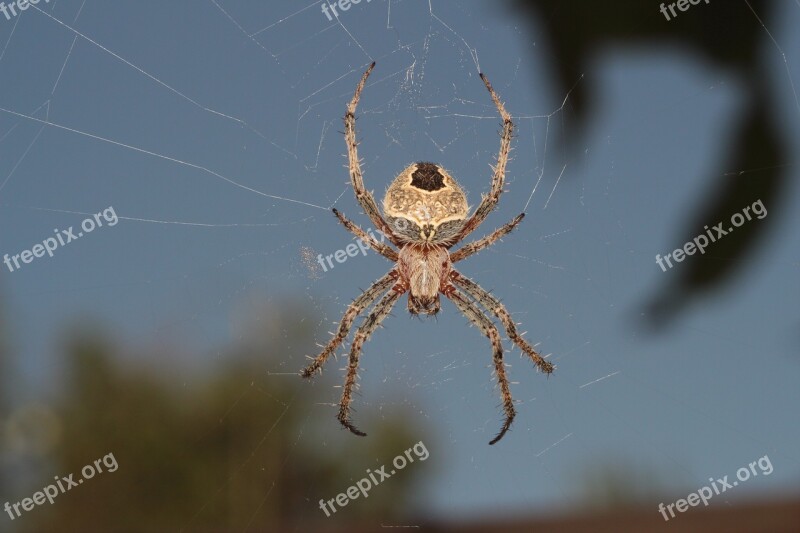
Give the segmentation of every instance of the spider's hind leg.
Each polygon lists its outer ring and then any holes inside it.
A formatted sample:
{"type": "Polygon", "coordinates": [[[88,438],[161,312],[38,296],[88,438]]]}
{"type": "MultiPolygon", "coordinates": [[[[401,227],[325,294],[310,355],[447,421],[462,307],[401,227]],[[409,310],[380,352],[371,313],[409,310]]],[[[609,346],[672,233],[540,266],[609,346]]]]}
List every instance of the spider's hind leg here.
{"type": "Polygon", "coordinates": [[[404,292],[405,288],[398,284],[383,297],[373,309],[356,331],[350,350],[347,372],[339,410],[337,417],[341,424],[354,434],[361,436],[367,435],[355,427],[350,420],[350,406],[357,376],[360,355],[363,345],[374,331],[389,314],[393,306],[404,292]]]}
{"type": "Polygon", "coordinates": [[[509,429],[514,419],[516,414],[503,359],[503,350],[499,333],[496,327],[482,311],[460,291],[451,285],[442,292],[451,299],[459,310],[490,339],[493,349],[493,356],[494,372],[497,378],[500,388],[505,418],[504,422],[499,432],[488,444],[493,445],[503,437],[509,429]]]}
{"type": "Polygon", "coordinates": [[[394,283],[397,278],[396,272],[392,270],[374,283],[349,305],[341,321],[337,331],[320,353],[301,373],[302,377],[309,378],[319,372],[324,364],[348,335],[353,322],[362,311],[370,305],[385,291],[394,283]]]}
{"type": "Polygon", "coordinates": [[[546,374],[550,374],[555,370],[555,366],[544,358],[517,332],[515,323],[506,308],[498,299],[475,282],[454,270],[450,275],[453,283],[458,286],[499,319],[502,323],[510,340],[526,353],[540,371],[546,374]]]}

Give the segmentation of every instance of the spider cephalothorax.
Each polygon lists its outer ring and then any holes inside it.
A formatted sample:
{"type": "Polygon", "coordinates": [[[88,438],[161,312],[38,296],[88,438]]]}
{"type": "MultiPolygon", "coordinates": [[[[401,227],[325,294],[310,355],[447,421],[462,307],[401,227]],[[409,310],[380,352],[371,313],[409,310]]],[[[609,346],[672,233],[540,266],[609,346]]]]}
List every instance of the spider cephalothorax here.
{"type": "Polygon", "coordinates": [[[423,314],[432,315],[437,313],[440,308],[439,294],[442,287],[447,286],[452,265],[448,251],[445,247],[438,245],[431,246],[410,244],[402,247],[398,255],[397,268],[398,276],[408,288],[409,293],[408,302],[408,310],[413,314],[423,314]]]}
{"type": "Polygon", "coordinates": [[[540,371],[550,374],[555,368],[516,332],[516,326],[506,308],[496,297],[453,268],[454,264],[489,246],[512,230],[524,218],[522,214],[487,236],[467,244],[451,253],[449,249],[461,241],[482,223],[496,205],[503,190],[505,171],[514,124],[484,74],[479,74],[504,122],[500,146],[489,192],[470,216],[465,194],[455,180],[440,165],[424,162],[412,164],[397,176],[385,194],[382,215],[373,196],[364,186],[357,150],[355,131],[355,110],[368,77],[374,67],[373,62],[360,80],[344,118],[351,180],[358,202],[372,221],[399,250],[377,240],[334,209],[334,213],[347,229],[395,264],[394,268],[356,298],[346,311],[336,333],[320,353],[302,372],[303,377],[313,376],[347,336],[354,320],[382,295],[355,334],[350,350],[346,377],[337,419],[352,432],[364,436],[350,421],[350,408],[362,346],[389,313],[401,296],[408,292],[408,310],[413,314],[436,314],[440,309],[440,294],[451,300],[460,311],[490,339],[493,350],[493,367],[499,383],[505,415],[504,425],[490,444],[498,442],[508,430],[516,414],[503,361],[503,350],[498,329],[485,313],[489,312],[500,320],[510,340],[525,352],[540,371]]]}

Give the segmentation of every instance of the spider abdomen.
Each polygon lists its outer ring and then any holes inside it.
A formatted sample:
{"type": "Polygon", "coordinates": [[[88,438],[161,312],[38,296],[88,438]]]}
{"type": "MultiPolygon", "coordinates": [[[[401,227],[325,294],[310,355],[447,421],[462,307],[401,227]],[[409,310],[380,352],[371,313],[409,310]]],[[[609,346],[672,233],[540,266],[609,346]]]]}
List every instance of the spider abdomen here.
{"type": "Polygon", "coordinates": [[[387,191],[383,203],[383,210],[398,235],[411,242],[442,243],[451,239],[462,226],[468,212],[468,207],[465,194],[454,178],[439,165],[427,162],[419,162],[406,167],[394,180],[387,191]]]}
{"type": "Polygon", "coordinates": [[[411,245],[400,248],[398,262],[398,272],[402,281],[408,288],[409,292],[408,309],[413,314],[435,314],[440,310],[439,291],[446,284],[452,265],[447,249],[441,246],[432,246],[428,247],[411,245]]]}

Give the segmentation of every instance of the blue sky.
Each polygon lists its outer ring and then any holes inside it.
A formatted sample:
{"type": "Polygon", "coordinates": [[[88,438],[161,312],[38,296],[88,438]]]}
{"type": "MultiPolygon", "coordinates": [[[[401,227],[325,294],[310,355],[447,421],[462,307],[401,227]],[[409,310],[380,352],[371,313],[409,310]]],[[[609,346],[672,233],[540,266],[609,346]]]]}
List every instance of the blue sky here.
{"type": "MultiPolygon", "coordinates": [[[[486,233],[528,208],[525,222],[503,242],[463,263],[462,271],[501,297],[523,330],[559,367],[547,380],[513,350],[507,356],[519,413],[512,432],[497,446],[486,446],[502,422],[487,341],[447,302],[436,320],[407,320],[404,300],[364,349],[360,414],[407,403],[435,433],[426,467],[433,469],[422,503],[434,515],[452,517],[501,511],[566,510],[580,497],[580,474],[594,465],[612,461],[655,478],[676,498],[767,454],[775,471],[736,487],[729,500],[786,493],[800,479],[800,427],[791,423],[799,378],[796,293],[786,287],[798,275],[798,234],[800,191],[792,187],[781,211],[769,239],[742,273],[711,298],[690,307],[668,331],[651,336],[634,327],[646,301],[675,272],[661,272],[654,259],[682,245],[676,237],[713,185],[708,180],[725,148],[731,124],[744,105],[740,80],[677,50],[605,51],[596,58],[597,110],[574,156],[559,149],[570,133],[560,121],[571,108],[551,82],[547,49],[537,29],[490,2],[360,2],[331,23],[316,2],[105,2],[58,0],[0,22],[0,223],[0,254],[16,254],[112,205],[120,224],[97,229],[12,273],[3,268],[0,283],[13,328],[21,400],[48,401],[59,371],[58,342],[66,326],[79,317],[96,319],[131,344],[169,341],[198,356],[184,372],[215,361],[218,346],[237,341],[251,309],[296,297],[320,315],[318,343],[349,302],[391,266],[376,254],[358,255],[324,273],[310,269],[302,251],[331,255],[352,241],[328,210],[334,206],[369,229],[348,185],[341,116],[359,76],[373,58],[378,64],[364,92],[357,123],[366,184],[380,197],[394,176],[412,161],[437,161],[461,182],[474,206],[489,186],[489,166],[498,147],[499,120],[477,72],[486,72],[519,125],[504,197],[482,229],[486,233]]],[[[800,139],[796,92],[800,83],[800,6],[785,1],[777,21],[766,28],[780,47],[765,50],[776,114],[790,147],[800,139]]],[[[300,358],[264,361],[271,380],[285,380],[303,364],[300,358]]],[[[339,432],[332,410],[321,405],[323,430],[339,432]]],[[[331,403],[338,399],[338,370],[326,374],[331,403]]]]}

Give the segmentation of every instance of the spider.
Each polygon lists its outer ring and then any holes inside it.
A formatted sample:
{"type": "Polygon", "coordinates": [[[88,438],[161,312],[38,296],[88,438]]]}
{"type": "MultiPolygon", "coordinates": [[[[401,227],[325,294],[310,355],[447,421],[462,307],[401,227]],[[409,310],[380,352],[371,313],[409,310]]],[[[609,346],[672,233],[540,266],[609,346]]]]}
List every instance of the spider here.
{"type": "Polygon", "coordinates": [[[361,93],[374,66],[374,61],[362,76],[344,116],[345,136],[348,153],[350,178],[358,202],[366,214],[398,249],[378,241],[334,208],[333,213],[346,228],[395,265],[388,273],[376,281],[349,305],[336,332],[321,352],[300,374],[306,378],[314,376],[346,338],[355,319],[382,295],[355,333],[350,349],[345,381],[337,418],[342,425],[356,435],[365,436],[350,420],[350,407],[363,345],[386,317],[401,296],[408,292],[408,311],[414,315],[434,315],[440,311],[439,293],[451,300],[460,311],[489,338],[492,346],[494,371],[499,384],[505,418],[501,429],[489,444],[495,444],[506,434],[516,414],[503,359],[504,352],[498,330],[483,309],[500,320],[510,340],[529,356],[540,371],[549,374],[555,369],[517,331],[510,314],[499,300],[475,282],[455,270],[454,264],[488,247],[515,228],[524,217],[524,212],[489,235],[469,243],[454,252],[449,250],[475,230],[495,207],[502,192],[514,124],[485,75],[480,75],[503,121],[500,148],[494,167],[490,191],[470,216],[465,193],[453,177],[439,165],[427,162],[412,163],[394,179],[384,198],[382,215],[371,192],[364,187],[355,132],[355,113],[361,93]]]}

